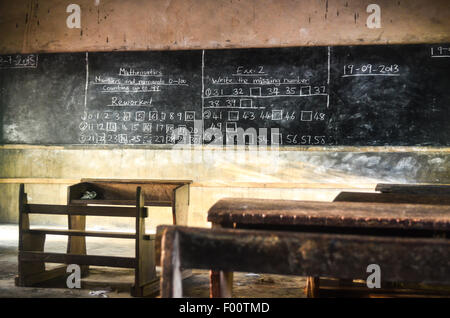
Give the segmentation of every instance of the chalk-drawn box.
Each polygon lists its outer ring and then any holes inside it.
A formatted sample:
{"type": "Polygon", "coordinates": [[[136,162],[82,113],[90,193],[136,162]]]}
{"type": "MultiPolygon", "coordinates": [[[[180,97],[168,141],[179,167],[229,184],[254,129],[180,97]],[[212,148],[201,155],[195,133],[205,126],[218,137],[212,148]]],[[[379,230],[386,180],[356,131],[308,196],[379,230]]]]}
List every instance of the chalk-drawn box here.
{"type": "Polygon", "coordinates": [[[145,119],[145,111],[137,111],[135,114],[135,120],[138,121],[144,121],[145,119]]]}
{"type": "Polygon", "coordinates": [[[226,132],[237,132],[237,123],[235,122],[226,122],[226,132]]]}
{"type": "Polygon", "coordinates": [[[112,132],[116,132],[117,130],[117,124],[114,122],[107,122],[106,125],[106,131],[112,132]]]}
{"type": "Polygon", "coordinates": [[[149,120],[152,121],[158,120],[158,112],[156,111],[150,111],[149,114],[149,120]]]}
{"type": "Polygon", "coordinates": [[[143,123],[143,124],[142,128],[143,132],[151,132],[152,130],[152,123],[143,123]]]}
{"type": "Polygon", "coordinates": [[[198,145],[202,143],[202,136],[200,135],[192,135],[191,138],[191,144],[198,145]]]}
{"type": "Polygon", "coordinates": [[[301,121],[312,121],[312,111],[301,111],[301,121]]]}
{"type": "Polygon", "coordinates": [[[83,121],[83,122],[80,123],[79,127],[81,131],[83,131],[87,129],[88,127],[88,123],[83,121]]]}
{"type": "Polygon", "coordinates": [[[261,96],[261,87],[253,87],[251,88],[250,89],[250,96],[261,96]]]}
{"type": "Polygon", "coordinates": [[[174,134],[169,134],[171,135],[166,135],[166,144],[174,144],[175,142],[175,138],[174,134]]]}
{"type": "Polygon", "coordinates": [[[311,86],[302,86],[300,89],[300,95],[302,96],[307,95],[311,95],[311,86]]]}
{"type": "Polygon", "coordinates": [[[131,119],[131,112],[124,112],[123,116],[123,120],[126,121],[130,121],[131,119]]]}
{"type": "Polygon", "coordinates": [[[239,119],[239,111],[228,111],[228,120],[231,121],[238,121],[239,119]]]}
{"type": "Polygon", "coordinates": [[[99,144],[105,144],[106,142],[106,134],[104,133],[100,133],[102,134],[97,134],[97,138],[96,143],[99,144]]]}
{"type": "Polygon", "coordinates": [[[194,121],[195,119],[195,111],[185,111],[185,121],[194,121]]]}
{"type": "Polygon", "coordinates": [[[128,141],[127,134],[119,134],[118,137],[118,142],[121,144],[127,144],[128,141]]]}
{"type": "Polygon", "coordinates": [[[282,112],[284,111],[280,110],[272,110],[272,117],[271,115],[272,120],[282,120],[282,112]]]}
{"type": "Polygon", "coordinates": [[[166,133],[168,134],[172,134],[174,130],[174,125],[172,124],[166,124],[166,133]]]}
{"type": "Polygon", "coordinates": [[[271,132],[271,145],[278,145],[282,144],[282,135],[281,133],[271,132]]]}
{"type": "Polygon", "coordinates": [[[178,136],[182,135],[186,135],[189,134],[189,130],[188,130],[186,125],[178,125],[176,132],[174,129],[174,131],[178,136]]]}
{"type": "Polygon", "coordinates": [[[143,143],[146,144],[152,144],[152,135],[150,134],[144,134],[143,137],[143,143]]]}
{"type": "Polygon", "coordinates": [[[240,99],[240,107],[243,108],[251,108],[253,107],[253,103],[252,99],[240,99]]]}

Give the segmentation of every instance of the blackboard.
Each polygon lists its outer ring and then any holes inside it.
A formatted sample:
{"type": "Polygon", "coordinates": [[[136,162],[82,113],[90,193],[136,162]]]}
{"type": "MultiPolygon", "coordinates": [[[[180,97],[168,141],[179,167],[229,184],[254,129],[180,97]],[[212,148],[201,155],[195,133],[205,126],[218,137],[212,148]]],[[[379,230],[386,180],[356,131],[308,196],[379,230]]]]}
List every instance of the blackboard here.
{"type": "Polygon", "coordinates": [[[172,145],[182,143],[207,144],[244,143],[248,144],[294,146],[387,146],[450,146],[450,45],[444,44],[354,46],[172,51],[112,52],[11,55],[0,56],[0,117],[1,123],[0,142],[4,144],[93,145],[172,145]]]}
{"type": "Polygon", "coordinates": [[[85,54],[39,54],[4,56],[0,57],[0,118],[1,122],[0,139],[1,143],[6,144],[66,144],[77,143],[79,119],[83,109],[85,73],[85,54]]]}

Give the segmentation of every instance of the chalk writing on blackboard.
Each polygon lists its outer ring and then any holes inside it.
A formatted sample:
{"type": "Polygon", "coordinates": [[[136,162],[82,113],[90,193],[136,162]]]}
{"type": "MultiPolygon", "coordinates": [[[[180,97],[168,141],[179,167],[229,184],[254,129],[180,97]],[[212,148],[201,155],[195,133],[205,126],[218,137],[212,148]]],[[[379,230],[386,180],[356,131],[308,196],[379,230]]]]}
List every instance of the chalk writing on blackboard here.
{"type": "MultiPolygon", "coordinates": [[[[241,129],[249,136],[251,131],[256,130],[257,138],[249,138],[248,143],[263,144],[273,142],[265,139],[270,136],[260,136],[259,129],[267,127],[281,129],[275,143],[296,145],[301,144],[305,145],[330,143],[326,135],[315,135],[316,132],[324,133],[329,115],[330,47],[321,48],[321,53],[317,60],[319,64],[311,63],[312,50],[284,50],[282,54],[271,51],[254,52],[252,60],[247,58],[239,52],[230,52],[224,57],[214,52],[209,52],[203,56],[203,81],[202,107],[204,124],[205,128],[213,128],[217,129],[227,136],[226,141],[241,129]]],[[[205,142],[211,137],[205,134],[205,142]]]]}
{"type": "Polygon", "coordinates": [[[400,66],[397,64],[392,64],[388,65],[382,64],[362,64],[358,65],[352,64],[348,64],[343,66],[343,73],[342,77],[363,76],[401,76],[400,70],[400,66]]]}
{"type": "Polygon", "coordinates": [[[435,47],[431,47],[431,57],[434,58],[449,58],[450,56],[450,47],[441,46],[437,46],[435,47]]]}
{"type": "Polygon", "coordinates": [[[183,144],[179,141],[208,145],[306,145],[381,145],[449,145],[450,138],[448,124],[450,47],[448,43],[420,45],[352,46],[181,51],[159,52],[106,52],[84,53],[22,54],[0,55],[0,116],[3,128],[0,132],[0,143],[52,144],[171,145],[183,144]]]}
{"type": "Polygon", "coordinates": [[[30,54],[26,55],[14,54],[16,55],[0,55],[0,69],[9,68],[36,68],[38,64],[38,56],[34,54],[30,54]]]}
{"type": "MultiPolygon", "coordinates": [[[[165,63],[155,58],[144,63],[139,60],[129,59],[127,62],[124,54],[123,59],[120,63],[110,62],[109,67],[105,67],[105,60],[108,60],[108,54],[104,54],[103,57],[91,58],[89,81],[89,89],[86,107],[80,119],[78,141],[83,144],[174,144],[179,141],[173,134],[173,130],[184,131],[194,133],[194,121],[201,116],[200,109],[196,108],[194,102],[184,99],[178,101],[177,96],[191,95],[198,83],[193,81],[193,73],[184,64],[165,63]]],[[[201,135],[197,134],[192,138],[197,138],[200,144],[201,135]]]]}

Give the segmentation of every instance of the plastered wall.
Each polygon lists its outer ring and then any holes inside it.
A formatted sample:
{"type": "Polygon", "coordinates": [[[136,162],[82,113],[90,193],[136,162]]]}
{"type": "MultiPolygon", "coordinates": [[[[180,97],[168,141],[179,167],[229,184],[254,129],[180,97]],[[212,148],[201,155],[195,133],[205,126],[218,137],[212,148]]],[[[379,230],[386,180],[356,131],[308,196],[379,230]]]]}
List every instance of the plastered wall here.
{"type": "Polygon", "coordinates": [[[438,42],[450,42],[450,7],[447,0],[372,0],[368,1],[356,0],[154,0],[73,0],[67,1],[45,0],[22,0],[8,1],[2,0],[0,7],[0,51],[11,53],[22,52],[123,50],[172,49],[203,49],[247,47],[263,47],[309,45],[331,45],[438,42]],[[371,29],[366,27],[368,4],[379,4],[381,11],[381,29],[371,29]],[[69,15],[66,11],[68,4],[78,4],[81,9],[81,28],[67,29],[66,20],[69,15]]]}
{"type": "MultiPolygon", "coordinates": [[[[192,49],[367,44],[450,42],[450,7],[447,0],[373,1],[283,1],[243,1],[197,0],[175,1],[112,0],[30,1],[0,1],[0,53],[27,52],[53,52],[131,50],[192,49]],[[381,29],[368,29],[366,8],[369,3],[377,3],[381,9],[381,29]],[[66,7],[72,3],[79,4],[81,9],[81,28],[68,29],[66,7]]],[[[17,222],[17,200],[19,183],[24,182],[32,203],[66,203],[66,187],[84,177],[97,178],[192,179],[189,225],[207,226],[206,215],[208,208],[222,196],[318,200],[330,201],[342,190],[372,191],[377,182],[438,183],[450,183],[450,150],[446,148],[355,148],[283,149],[279,152],[242,150],[236,151],[197,149],[193,151],[154,149],[92,149],[13,145],[0,146],[0,222],[17,222]]],[[[88,218],[88,226],[103,227],[132,225],[122,220],[88,218]]],[[[170,211],[159,207],[151,213],[150,226],[171,221],[170,211]]],[[[36,223],[65,224],[66,218],[42,217],[31,219],[36,223]]]]}
{"type": "MultiPolygon", "coordinates": [[[[208,208],[222,197],[245,197],[331,201],[341,191],[373,191],[377,182],[422,183],[450,183],[450,157],[446,149],[428,150],[417,152],[407,149],[399,149],[384,151],[377,149],[345,151],[295,151],[289,150],[277,152],[240,150],[236,151],[212,150],[156,150],[128,149],[106,150],[56,149],[43,147],[22,149],[13,149],[9,148],[0,150],[0,175],[4,183],[0,183],[0,214],[2,222],[17,222],[17,208],[18,182],[24,182],[32,203],[42,203],[65,204],[68,184],[77,182],[80,177],[98,178],[179,179],[190,179],[194,181],[192,185],[189,224],[199,226],[207,226],[206,215],[208,208]]],[[[171,219],[170,209],[158,208],[151,213],[150,226],[153,227],[159,223],[170,223],[171,219]]],[[[118,226],[129,224],[121,220],[88,218],[88,225],[95,226],[111,225],[118,226]]],[[[63,217],[59,218],[39,216],[38,223],[55,223],[67,221],[63,217]]]]}

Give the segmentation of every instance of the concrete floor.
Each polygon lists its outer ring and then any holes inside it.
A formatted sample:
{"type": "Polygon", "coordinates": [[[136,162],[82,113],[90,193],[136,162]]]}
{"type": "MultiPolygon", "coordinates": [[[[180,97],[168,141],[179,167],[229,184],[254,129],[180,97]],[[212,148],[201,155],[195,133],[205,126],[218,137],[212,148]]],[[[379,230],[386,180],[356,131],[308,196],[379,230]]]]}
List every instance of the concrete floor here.
{"type": "MultiPolygon", "coordinates": [[[[129,290],[134,278],[133,270],[101,267],[91,267],[90,275],[82,280],[82,289],[67,289],[64,280],[57,280],[38,287],[15,287],[14,278],[17,274],[17,261],[18,229],[17,225],[2,224],[0,228],[0,297],[55,297],[59,298],[80,297],[95,297],[126,298],[130,297],[129,290]],[[106,291],[100,295],[93,294],[99,291],[106,291]]],[[[304,277],[242,273],[235,273],[233,292],[233,297],[305,297],[304,290],[306,281],[304,277]]],[[[134,243],[130,240],[124,240],[87,237],[87,244],[88,254],[132,257],[134,252],[134,243]]],[[[193,270],[193,276],[183,281],[184,297],[209,297],[209,272],[202,270],[193,270]]],[[[48,235],[46,241],[45,252],[59,252],[64,253],[66,249],[67,237],[61,236],[48,235]]],[[[49,268],[54,265],[48,264],[49,268]]]]}

